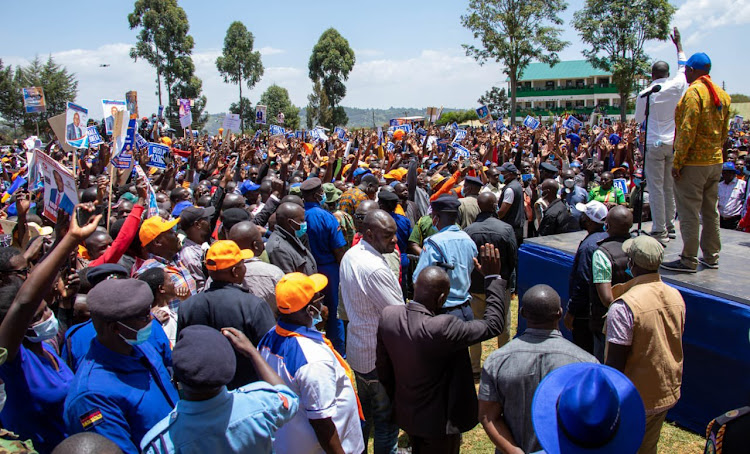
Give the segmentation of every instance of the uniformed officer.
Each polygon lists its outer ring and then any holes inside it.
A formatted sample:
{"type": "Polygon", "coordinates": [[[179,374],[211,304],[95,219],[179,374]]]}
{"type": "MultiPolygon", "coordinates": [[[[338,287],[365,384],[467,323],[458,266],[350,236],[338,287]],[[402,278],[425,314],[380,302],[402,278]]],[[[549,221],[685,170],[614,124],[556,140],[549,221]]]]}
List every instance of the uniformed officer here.
{"type": "Polygon", "coordinates": [[[315,177],[308,179],[301,183],[301,192],[304,203],[307,232],[311,251],[317,263],[318,272],[326,276],[329,283],[324,292],[325,297],[324,302],[328,309],[328,318],[326,326],[326,335],[340,354],[345,355],[345,348],[343,322],[337,317],[339,278],[339,265],[347,248],[347,244],[337,220],[334,215],[322,208],[324,197],[321,180],[315,177]]]}
{"type": "MultiPolygon", "coordinates": [[[[88,321],[74,325],[66,331],[61,356],[75,373],[79,364],[89,350],[92,340],[97,336],[92,321],[88,321]]],[[[86,278],[92,288],[101,282],[110,279],[126,279],[130,273],[122,266],[117,264],[103,264],[88,270],[86,278]]],[[[148,340],[161,356],[166,367],[171,368],[171,353],[170,342],[158,320],[152,320],[152,333],[148,340]]]]}
{"type": "Polygon", "coordinates": [[[64,409],[65,428],[72,434],[87,431],[96,432],[112,440],[126,453],[139,453],[138,445],[145,433],[171,411],[178,400],[178,395],[161,357],[147,340],[150,336],[152,327],[150,311],[153,295],[149,287],[145,282],[133,279],[111,279],[100,283],[88,293],[88,304],[97,336],[91,342],[89,352],[80,363],[75,377],[70,385],[64,409]]]}
{"type": "Polygon", "coordinates": [[[298,398],[284,383],[277,373],[272,370],[246,336],[240,331],[233,328],[222,329],[224,335],[215,329],[204,325],[193,325],[185,328],[181,331],[173,352],[175,377],[181,384],[183,397],[172,412],[146,434],[140,444],[143,454],[164,454],[176,452],[176,445],[181,452],[222,453],[271,453],[274,436],[279,427],[292,419],[298,408],[298,398]],[[236,361],[232,346],[240,353],[249,358],[261,380],[233,391],[228,391],[226,386],[235,376],[236,361]]]}

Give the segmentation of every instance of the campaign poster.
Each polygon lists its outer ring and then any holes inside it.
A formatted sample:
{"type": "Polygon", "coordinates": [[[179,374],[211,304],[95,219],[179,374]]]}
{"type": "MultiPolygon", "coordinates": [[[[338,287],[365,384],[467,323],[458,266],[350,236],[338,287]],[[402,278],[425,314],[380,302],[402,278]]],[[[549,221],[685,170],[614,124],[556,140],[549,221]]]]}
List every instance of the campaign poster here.
{"type": "Polygon", "coordinates": [[[74,177],[58,162],[39,150],[34,150],[34,158],[40,172],[41,172],[44,189],[44,206],[43,215],[53,222],[57,222],[57,215],[58,209],[62,209],[67,213],[72,215],[78,200],[74,177]]]}
{"type": "Polygon", "coordinates": [[[255,123],[258,124],[266,124],[267,122],[267,116],[266,118],[267,111],[267,107],[262,105],[257,105],[256,108],[256,112],[255,123]]]}
{"type": "Polygon", "coordinates": [[[124,112],[126,109],[126,102],[117,100],[109,100],[103,99],[102,104],[104,119],[106,133],[112,136],[116,126],[115,121],[117,117],[117,111],[124,112]]]}
{"type": "Polygon", "coordinates": [[[628,188],[626,179],[622,178],[618,178],[613,180],[613,186],[619,188],[623,193],[624,194],[628,194],[628,188]]]}
{"type": "Polygon", "coordinates": [[[338,139],[343,141],[345,139],[346,135],[346,131],[341,127],[335,127],[334,130],[334,134],[336,135],[338,139]]]}
{"type": "Polygon", "coordinates": [[[572,132],[575,132],[583,126],[583,122],[582,122],[575,117],[571,115],[563,122],[563,127],[567,129],[572,132]]]}
{"type": "Polygon", "coordinates": [[[183,128],[188,128],[192,123],[191,103],[189,99],[180,99],[179,102],[179,112],[178,110],[180,125],[183,128]]]}
{"type": "Polygon", "coordinates": [[[277,125],[270,125],[269,130],[269,134],[272,136],[283,135],[285,134],[285,130],[284,128],[277,125]]]}
{"type": "Polygon", "coordinates": [[[533,130],[537,129],[540,125],[540,121],[534,117],[528,116],[523,120],[523,125],[533,130]]]}
{"type": "Polygon", "coordinates": [[[88,110],[71,102],[67,102],[66,119],[66,126],[65,141],[74,148],[88,148],[87,124],[88,118],[88,110]]]}
{"type": "Polygon", "coordinates": [[[126,105],[127,109],[130,113],[130,119],[138,119],[138,114],[137,91],[129,91],[125,93],[126,101],[126,105]]]}
{"type": "Polygon", "coordinates": [[[161,169],[166,169],[166,162],[165,157],[170,153],[170,147],[162,144],[152,143],[148,143],[148,155],[149,161],[147,165],[150,167],[153,167],[161,169]]]}
{"type": "Polygon", "coordinates": [[[467,135],[467,131],[462,129],[458,129],[457,131],[456,129],[456,136],[454,137],[453,144],[457,144],[461,142],[466,136],[467,135]]]}
{"type": "Polygon", "coordinates": [[[145,180],[148,188],[149,198],[149,202],[147,218],[148,217],[158,216],[158,207],[154,190],[153,189],[146,174],[140,165],[134,166],[134,170],[138,178],[141,178],[145,180]]]}
{"type": "Polygon", "coordinates": [[[27,113],[37,113],[46,111],[46,101],[44,96],[43,87],[28,87],[22,89],[25,111],[27,113]]]}
{"type": "Polygon", "coordinates": [[[428,122],[433,123],[435,123],[439,118],[438,112],[438,108],[436,107],[428,107],[427,110],[426,114],[428,122]]]}
{"type": "Polygon", "coordinates": [[[453,158],[454,160],[458,160],[460,158],[469,159],[470,155],[470,154],[469,150],[462,146],[458,144],[457,144],[452,145],[452,146],[456,152],[453,158]]]}
{"type": "Polygon", "coordinates": [[[95,146],[100,145],[103,141],[96,127],[97,126],[90,126],[86,128],[90,147],[91,146],[95,146]]]}
{"type": "Polygon", "coordinates": [[[477,115],[480,122],[480,123],[484,124],[489,122],[493,120],[493,118],[490,114],[487,106],[486,105],[478,108],[476,110],[477,115]]]}
{"type": "Polygon", "coordinates": [[[279,112],[277,115],[277,123],[281,125],[283,125],[285,120],[285,116],[283,112],[279,112]]]}
{"type": "Polygon", "coordinates": [[[241,126],[241,122],[239,114],[227,113],[223,122],[223,129],[226,131],[234,130],[235,131],[239,131],[241,126]]]}

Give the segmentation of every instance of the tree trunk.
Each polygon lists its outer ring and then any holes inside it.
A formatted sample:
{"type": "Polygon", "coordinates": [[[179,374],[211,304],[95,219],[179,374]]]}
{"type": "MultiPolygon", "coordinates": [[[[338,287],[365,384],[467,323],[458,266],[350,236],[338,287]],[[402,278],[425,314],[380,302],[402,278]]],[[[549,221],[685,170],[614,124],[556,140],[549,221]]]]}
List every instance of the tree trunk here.
{"type": "MultiPolygon", "coordinates": [[[[159,105],[162,106],[162,97],[161,76],[161,71],[157,63],[156,69],[157,71],[157,89],[158,95],[159,105]]],[[[157,58],[157,62],[159,61],[158,50],[156,53],[157,58]]],[[[165,113],[162,114],[165,115],[165,113]]]]}
{"type": "Polygon", "coordinates": [[[510,123],[513,127],[516,123],[516,108],[517,110],[516,101],[517,77],[517,70],[515,67],[511,67],[509,73],[510,83],[511,105],[511,116],[510,123]]]}
{"type": "Polygon", "coordinates": [[[622,92],[618,95],[620,95],[620,117],[621,122],[625,123],[626,121],[627,105],[627,93],[622,93],[622,92]]]}
{"type": "Polygon", "coordinates": [[[240,81],[238,85],[239,85],[239,105],[238,103],[239,110],[239,114],[241,122],[241,126],[240,135],[244,133],[244,123],[243,114],[242,95],[242,81],[240,81]]]}

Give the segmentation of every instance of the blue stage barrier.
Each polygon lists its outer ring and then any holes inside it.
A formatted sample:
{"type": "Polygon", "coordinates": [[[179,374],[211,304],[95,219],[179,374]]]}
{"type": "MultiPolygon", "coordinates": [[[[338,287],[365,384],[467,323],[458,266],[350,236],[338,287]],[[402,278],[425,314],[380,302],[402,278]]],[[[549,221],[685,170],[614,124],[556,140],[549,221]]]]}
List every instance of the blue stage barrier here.
{"type": "MultiPolygon", "coordinates": [[[[707,424],[714,418],[729,410],[750,404],[750,306],[686,288],[666,282],[681,292],[686,304],[686,319],[683,346],[684,353],[682,395],[678,403],[668,414],[668,419],[699,434],[704,434],[707,424]]],[[[519,250],[518,269],[518,282],[519,304],[524,292],[534,285],[543,283],[554,287],[561,296],[563,307],[567,306],[569,282],[573,260],[573,256],[555,249],[525,242],[519,250]]],[[[518,332],[522,333],[527,326],[518,313],[518,332]]],[[[560,327],[566,337],[571,335],[560,323],[560,327]]]]}

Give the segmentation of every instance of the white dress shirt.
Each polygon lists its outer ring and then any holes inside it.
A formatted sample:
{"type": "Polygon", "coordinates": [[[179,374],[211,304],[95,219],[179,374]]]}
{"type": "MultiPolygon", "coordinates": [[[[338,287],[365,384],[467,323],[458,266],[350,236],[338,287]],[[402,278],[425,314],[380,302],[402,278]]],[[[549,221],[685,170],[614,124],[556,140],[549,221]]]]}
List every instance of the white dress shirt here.
{"type": "Polygon", "coordinates": [[[390,305],[404,305],[401,287],[382,254],[377,251],[363,239],[344,254],[340,267],[340,284],[342,299],[349,320],[346,350],[348,362],[354,371],[364,374],[375,370],[377,328],[380,316],[384,308],[390,305]]]}
{"type": "Polygon", "coordinates": [[[650,95],[650,105],[647,144],[653,147],[657,141],[667,145],[672,145],[674,141],[675,129],[675,121],[674,117],[677,104],[685,92],[688,86],[685,75],[685,66],[686,60],[684,52],[678,52],[678,73],[671,79],[662,78],[654,80],[648,87],[639,93],[636,99],[635,120],[641,125],[645,120],[646,97],[641,99],[641,95],[649,91],[656,85],[661,85],[661,91],[650,95]]]}
{"type": "Polygon", "coordinates": [[[728,184],[722,179],[719,184],[718,195],[718,209],[722,218],[729,218],[740,215],[742,214],[743,210],[744,201],[742,200],[744,195],[746,182],[737,178],[735,178],[728,184]]]}

